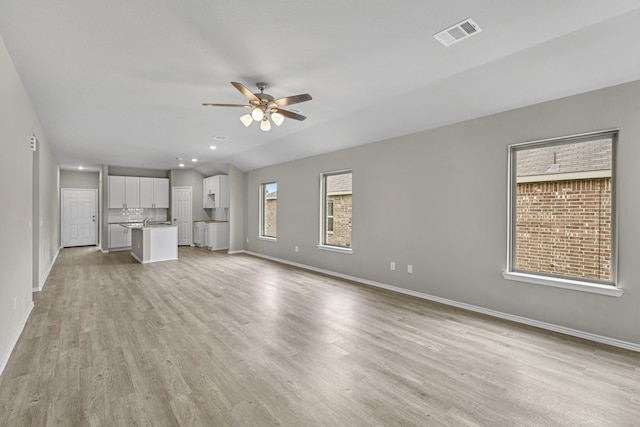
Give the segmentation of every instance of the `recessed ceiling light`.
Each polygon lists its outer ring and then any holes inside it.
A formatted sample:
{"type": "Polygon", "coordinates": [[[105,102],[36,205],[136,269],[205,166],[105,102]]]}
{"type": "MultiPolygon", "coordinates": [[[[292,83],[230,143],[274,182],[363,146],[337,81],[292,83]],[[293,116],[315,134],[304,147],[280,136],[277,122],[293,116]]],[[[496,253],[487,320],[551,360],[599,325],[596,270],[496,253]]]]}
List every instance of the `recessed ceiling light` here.
{"type": "Polygon", "coordinates": [[[192,158],[191,160],[192,162],[196,162],[199,160],[196,158],[192,158]]]}
{"type": "Polygon", "coordinates": [[[217,146],[213,145],[211,145],[210,144],[209,149],[213,150],[217,149],[217,146]]]}
{"type": "Polygon", "coordinates": [[[185,166],[184,163],[180,163],[178,166],[182,168],[185,166]]]}
{"type": "Polygon", "coordinates": [[[83,170],[84,169],[83,166],[78,166],[79,171],[80,170],[83,170]]]}

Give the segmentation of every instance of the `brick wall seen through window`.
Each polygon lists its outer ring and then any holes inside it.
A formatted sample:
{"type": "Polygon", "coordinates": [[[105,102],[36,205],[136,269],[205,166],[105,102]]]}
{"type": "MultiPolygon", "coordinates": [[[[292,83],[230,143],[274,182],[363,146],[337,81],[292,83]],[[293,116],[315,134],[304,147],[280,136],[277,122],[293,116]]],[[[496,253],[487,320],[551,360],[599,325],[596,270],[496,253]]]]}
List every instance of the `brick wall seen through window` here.
{"type": "Polygon", "coordinates": [[[352,227],[352,173],[350,171],[336,173],[324,174],[322,178],[324,180],[323,187],[323,239],[322,244],[325,245],[341,247],[351,247],[352,227]]]}
{"type": "Polygon", "coordinates": [[[269,183],[265,183],[261,184],[261,224],[260,235],[263,237],[268,237],[273,238],[277,237],[277,183],[273,182],[269,183]]]}
{"type": "Polygon", "coordinates": [[[539,147],[519,147],[515,153],[516,180],[515,203],[515,233],[513,270],[547,274],[557,276],[607,282],[612,280],[612,257],[613,137],[600,137],[592,140],[564,141],[539,147]]]}

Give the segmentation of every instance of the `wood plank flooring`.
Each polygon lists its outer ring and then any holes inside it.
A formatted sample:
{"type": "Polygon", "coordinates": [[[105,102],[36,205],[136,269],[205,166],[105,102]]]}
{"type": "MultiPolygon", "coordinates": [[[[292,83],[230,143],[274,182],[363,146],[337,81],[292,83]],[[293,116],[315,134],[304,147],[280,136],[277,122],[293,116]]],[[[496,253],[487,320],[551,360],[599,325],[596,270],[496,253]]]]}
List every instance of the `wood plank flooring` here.
{"type": "Polygon", "coordinates": [[[640,426],[640,354],[512,323],[399,294],[347,282],[257,258],[181,247],[178,260],[141,266],[126,252],[103,254],[94,248],[62,249],[43,291],[35,296],[35,307],[0,380],[0,426],[428,426],[435,425],[532,426],[640,426]]]}

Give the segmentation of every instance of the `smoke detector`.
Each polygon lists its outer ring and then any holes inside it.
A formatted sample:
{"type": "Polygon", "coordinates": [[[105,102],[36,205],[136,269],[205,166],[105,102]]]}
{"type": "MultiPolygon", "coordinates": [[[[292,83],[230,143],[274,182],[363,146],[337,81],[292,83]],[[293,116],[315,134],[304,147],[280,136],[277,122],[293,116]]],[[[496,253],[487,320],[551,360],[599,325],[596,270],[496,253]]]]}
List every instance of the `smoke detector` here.
{"type": "Polygon", "coordinates": [[[438,33],[433,35],[433,37],[446,47],[465,39],[482,31],[482,30],[470,17],[438,33]]]}

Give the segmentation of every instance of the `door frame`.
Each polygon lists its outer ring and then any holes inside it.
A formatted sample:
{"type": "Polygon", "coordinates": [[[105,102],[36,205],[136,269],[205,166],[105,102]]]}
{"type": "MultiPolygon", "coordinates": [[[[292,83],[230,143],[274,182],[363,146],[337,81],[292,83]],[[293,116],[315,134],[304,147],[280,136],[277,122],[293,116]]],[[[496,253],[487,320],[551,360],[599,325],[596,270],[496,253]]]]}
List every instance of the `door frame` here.
{"type": "Polygon", "coordinates": [[[95,221],[94,220],[95,234],[95,246],[99,246],[100,244],[99,226],[100,222],[100,215],[99,204],[98,189],[82,188],[61,188],[60,191],[60,247],[64,247],[64,230],[65,232],[64,223],[64,197],[65,191],[90,191],[94,193],[95,221]]]}

